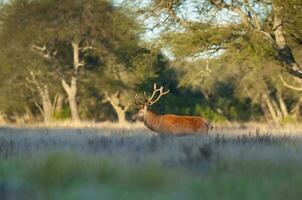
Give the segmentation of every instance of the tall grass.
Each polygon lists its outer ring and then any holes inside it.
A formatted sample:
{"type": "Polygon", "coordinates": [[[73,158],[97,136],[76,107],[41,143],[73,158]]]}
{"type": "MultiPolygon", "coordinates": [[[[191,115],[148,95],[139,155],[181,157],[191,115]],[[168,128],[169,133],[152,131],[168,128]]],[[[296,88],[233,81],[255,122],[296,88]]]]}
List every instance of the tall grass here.
{"type": "Polygon", "coordinates": [[[302,139],[298,132],[293,132],[279,129],[278,134],[257,128],[236,129],[228,127],[233,131],[220,127],[213,129],[208,137],[197,136],[177,137],[164,137],[156,136],[142,126],[138,125],[126,127],[111,125],[101,125],[97,127],[75,128],[52,127],[29,128],[4,127],[0,128],[0,199],[201,199],[299,199],[302,194],[302,190],[300,186],[302,182],[302,139]]]}

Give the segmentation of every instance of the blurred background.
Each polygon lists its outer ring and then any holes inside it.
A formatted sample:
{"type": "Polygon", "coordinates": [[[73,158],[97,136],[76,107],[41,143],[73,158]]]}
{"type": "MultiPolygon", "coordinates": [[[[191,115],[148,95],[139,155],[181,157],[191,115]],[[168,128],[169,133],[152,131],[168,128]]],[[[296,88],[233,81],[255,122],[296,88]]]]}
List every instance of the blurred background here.
{"type": "Polygon", "coordinates": [[[155,82],[171,92],[151,108],[154,112],[202,116],[215,123],[232,122],[272,122],[277,124],[294,123],[301,121],[301,110],[302,72],[300,68],[302,51],[302,34],[301,1],[297,0],[282,1],[278,0],[245,0],[231,1],[209,0],[111,0],[5,0],[0,4],[0,124],[15,123],[19,124],[59,122],[63,121],[82,122],[100,122],[107,121],[124,123],[129,120],[131,115],[136,111],[133,100],[136,93],[143,97],[143,92],[151,93],[155,82]]]}

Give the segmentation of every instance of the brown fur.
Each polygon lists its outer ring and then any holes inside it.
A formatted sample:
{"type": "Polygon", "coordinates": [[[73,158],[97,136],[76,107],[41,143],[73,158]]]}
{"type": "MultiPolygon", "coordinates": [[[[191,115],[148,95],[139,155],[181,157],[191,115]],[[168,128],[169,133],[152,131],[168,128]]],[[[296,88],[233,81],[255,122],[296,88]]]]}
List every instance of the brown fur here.
{"type": "Polygon", "coordinates": [[[175,135],[184,135],[193,134],[208,135],[209,125],[207,121],[201,117],[193,116],[180,116],[171,114],[159,115],[158,115],[151,111],[147,110],[146,110],[144,115],[143,120],[146,126],[150,129],[160,134],[175,135]]]}

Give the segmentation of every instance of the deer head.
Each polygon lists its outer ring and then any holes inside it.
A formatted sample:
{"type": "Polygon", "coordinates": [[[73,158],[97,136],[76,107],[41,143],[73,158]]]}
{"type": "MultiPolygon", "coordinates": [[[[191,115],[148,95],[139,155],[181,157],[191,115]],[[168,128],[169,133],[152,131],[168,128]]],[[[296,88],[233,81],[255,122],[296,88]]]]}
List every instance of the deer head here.
{"type": "Polygon", "coordinates": [[[165,91],[163,86],[160,86],[158,89],[156,83],[154,83],[153,88],[153,92],[151,96],[148,96],[144,91],[145,101],[140,100],[137,94],[136,93],[135,99],[135,103],[137,107],[138,105],[139,111],[131,118],[134,120],[139,119],[137,120],[143,121],[145,116],[147,112],[149,107],[158,101],[161,97],[169,92],[169,90],[165,91]]]}

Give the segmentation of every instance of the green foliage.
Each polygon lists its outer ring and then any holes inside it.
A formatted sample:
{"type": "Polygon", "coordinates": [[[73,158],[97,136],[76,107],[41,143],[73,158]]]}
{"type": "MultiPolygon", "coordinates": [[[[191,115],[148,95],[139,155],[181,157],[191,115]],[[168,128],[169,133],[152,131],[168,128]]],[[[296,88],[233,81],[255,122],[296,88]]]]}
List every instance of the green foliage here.
{"type": "Polygon", "coordinates": [[[274,0],[274,3],[279,6],[282,7],[282,13],[281,17],[286,22],[284,23],[286,32],[288,34],[288,38],[290,39],[292,43],[291,44],[297,43],[297,42],[301,44],[302,30],[302,20],[301,16],[302,2],[298,0],[291,0],[284,2],[286,1],[278,0],[274,0]]]}
{"type": "MultiPolygon", "coordinates": [[[[274,30],[272,29],[273,5],[282,8],[282,12],[277,13],[284,21],[284,32],[290,46],[297,57],[297,61],[301,63],[301,21],[300,12],[302,4],[299,0],[282,1],[274,0],[269,4],[265,1],[246,1],[239,5],[235,1],[225,3],[233,3],[248,14],[248,5],[244,3],[250,2],[259,20],[261,30],[257,30],[252,18],[247,25],[237,15],[229,15],[235,10],[223,13],[221,7],[215,5],[215,1],[206,1],[199,3],[189,0],[150,1],[147,5],[154,8],[151,14],[155,22],[159,15],[161,20],[166,17],[167,25],[154,45],[141,40],[144,28],[131,9],[114,6],[112,1],[100,0],[20,0],[0,5],[0,94],[0,111],[8,115],[10,119],[28,112],[38,117],[39,110],[37,105],[41,105],[41,99],[34,84],[27,82],[31,72],[36,73],[38,82],[48,86],[52,102],[56,93],[62,93],[61,79],[69,81],[70,77],[76,75],[78,79],[77,99],[82,119],[96,121],[115,120],[115,114],[112,106],[106,99],[106,95],[118,94],[119,106],[124,109],[127,105],[132,105],[134,94],[152,91],[152,86],[155,82],[169,88],[171,92],[152,109],[161,113],[173,113],[183,115],[201,115],[212,121],[234,120],[239,121],[246,121],[259,118],[268,112],[264,99],[265,95],[278,106],[278,97],[282,97],[288,112],[299,100],[299,94],[285,88],[279,80],[279,74],[289,81],[296,81],[283,72],[280,63],[280,56],[276,50],[276,44],[273,40],[274,30]],[[73,69],[73,55],[71,42],[78,41],[81,48],[79,58],[85,64],[76,74],[73,69]],[[42,53],[49,53],[50,60],[33,51],[33,44],[45,48],[42,53]],[[161,47],[167,51],[177,59],[171,60],[162,54],[161,47]],[[188,6],[192,16],[186,16],[188,6]],[[226,20],[218,16],[222,14],[226,20]]],[[[69,118],[69,108],[65,102],[63,111],[54,114],[54,118],[58,120],[69,118]]],[[[283,121],[290,122],[293,116],[285,116],[283,121]]],[[[133,105],[125,112],[134,112],[133,105]]],[[[150,11],[147,7],[144,14],[150,11]]],[[[162,23],[156,26],[161,27],[162,23]]]]}
{"type": "MultiPolygon", "coordinates": [[[[76,73],[79,78],[79,94],[78,99],[81,105],[90,101],[92,97],[98,97],[93,101],[104,101],[104,93],[113,94],[119,91],[122,97],[123,106],[127,105],[132,99],[133,94],[139,84],[149,77],[155,77],[153,70],[150,69],[157,58],[158,51],[154,52],[145,48],[140,42],[139,38],[140,26],[134,18],[129,14],[125,14],[122,9],[112,6],[110,2],[103,0],[79,1],[67,0],[25,1],[15,1],[7,5],[2,9],[5,11],[3,27],[0,39],[4,53],[8,61],[5,70],[10,69],[5,74],[6,78],[10,78],[17,73],[23,85],[30,71],[39,72],[40,74],[38,81],[49,86],[51,84],[51,98],[57,92],[62,90],[61,82],[64,78],[69,84],[69,77],[74,75],[73,64],[73,57],[71,43],[75,41],[79,42],[81,48],[79,58],[86,65],[80,71],[76,73]],[[45,49],[41,52],[32,50],[37,46],[45,49]],[[17,53],[20,61],[9,55],[13,53],[17,53]],[[45,58],[45,53],[49,53],[45,58]],[[83,96],[88,99],[82,99],[83,96]],[[90,88],[89,92],[86,87],[90,88]]],[[[36,91],[31,91],[33,96],[32,105],[40,101],[36,91]]],[[[84,109],[80,111],[83,116],[88,116],[89,109],[87,110],[85,106],[80,106],[84,109]]],[[[66,118],[65,111],[62,115],[57,113],[55,118],[66,118]]],[[[24,103],[29,101],[26,99],[24,103]]],[[[8,111],[0,108],[1,110],[8,111]]]]}
{"type": "Polygon", "coordinates": [[[295,124],[297,122],[295,118],[294,117],[289,115],[289,116],[284,117],[281,122],[282,125],[291,124],[295,124]]]}
{"type": "Polygon", "coordinates": [[[194,115],[205,117],[209,122],[212,122],[219,123],[227,121],[226,117],[214,111],[211,107],[207,106],[203,106],[197,105],[196,106],[194,110],[194,115]]]}
{"type": "Polygon", "coordinates": [[[60,120],[69,119],[70,117],[70,111],[69,107],[64,107],[61,111],[55,112],[54,113],[54,117],[53,115],[54,120],[60,120]]]}
{"type": "Polygon", "coordinates": [[[239,36],[240,38],[240,27],[236,26],[229,26],[221,27],[216,25],[212,25],[200,23],[196,24],[193,23],[188,30],[181,32],[170,32],[163,34],[162,38],[163,46],[168,45],[171,49],[175,56],[178,57],[192,56],[208,52],[214,52],[220,49],[221,45],[227,44],[236,41],[239,36]]]}
{"type": "MultiPolygon", "coordinates": [[[[165,30],[160,33],[160,39],[155,42],[175,57],[174,66],[178,75],[179,86],[189,88],[195,91],[199,91],[206,96],[215,96],[210,101],[215,102],[216,110],[220,109],[224,118],[236,120],[250,119],[252,111],[253,118],[260,114],[268,112],[263,98],[268,95],[276,105],[277,93],[287,100],[286,109],[292,107],[291,101],[299,102],[297,94],[289,94],[279,80],[280,75],[284,76],[282,58],[278,41],[273,23],[277,15],[283,20],[284,36],[291,48],[295,48],[295,52],[299,52],[301,48],[301,18],[299,13],[302,7],[301,1],[293,0],[288,2],[276,0],[271,2],[263,1],[245,1],[241,2],[231,1],[215,1],[211,0],[200,3],[193,1],[178,1],[168,0],[164,3],[155,0],[150,2],[154,8],[151,13],[149,8],[142,8],[149,17],[159,19],[165,16],[169,17],[159,26],[165,30]],[[232,86],[234,91],[220,99],[220,93],[215,90],[221,82],[232,86]],[[188,6],[190,10],[188,14],[187,10],[188,6]]],[[[295,54],[288,57],[295,57],[299,65],[299,54],[295,54]]]]}

